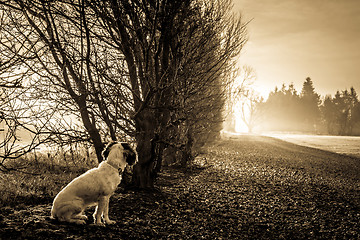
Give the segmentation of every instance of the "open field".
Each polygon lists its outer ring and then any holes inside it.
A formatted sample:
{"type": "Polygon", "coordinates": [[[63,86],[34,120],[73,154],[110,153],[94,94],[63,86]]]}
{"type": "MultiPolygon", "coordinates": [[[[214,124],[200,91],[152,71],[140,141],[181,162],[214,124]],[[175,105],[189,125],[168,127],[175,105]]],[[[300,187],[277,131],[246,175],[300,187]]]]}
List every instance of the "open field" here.
{"type": "MultiPolygon", "coordinates": [[[[69,224],[61,224],[49,218],[52,199],[57,192],[45,191],[50,195],[31,202],[26,198],[15,199],[16,205],[2,207],[0,211],[0,235],[2,239],[19,239],[23,238],[44,239],[168,239],[360,239],[360,159],[321,150],[296,145],[269,137],[244,135],[222,140],[208,147],[205,154],[197,158],[197,164],[186,171],[174,168],[164,168],[157,182],[160,191],[152,193],[138,192],[122,193],[120,188],[110,201],[110,218],[117,221],[116,225],[105,227],[97,227],[93,225],[78,226],[69,224]]],[[[53,176],[47,172],[48,182],[56,181],[61,171],[57,171],[53,176]]],[[[55,187],[59,188],[64,181],[64,175],[55,187]]],[[[2,181],[6,180],[6,175],[0,172],[2,181]]],[[[63,171],[69,177],[71,173],[63,171]]],[[[92,212],[87,212],[88,217],[92,212]]]]}
{"type": "Polygon", "coordinates": [[[323,150],[330,151],[342,154],[352,155],[355,156],[360,157],[360,136],[340,136],[318,135],[294,134],[269,133],[264,135],[267,136],[278,138],[286,141],[300,145],[305,146],[322,149],[323,150]]]}

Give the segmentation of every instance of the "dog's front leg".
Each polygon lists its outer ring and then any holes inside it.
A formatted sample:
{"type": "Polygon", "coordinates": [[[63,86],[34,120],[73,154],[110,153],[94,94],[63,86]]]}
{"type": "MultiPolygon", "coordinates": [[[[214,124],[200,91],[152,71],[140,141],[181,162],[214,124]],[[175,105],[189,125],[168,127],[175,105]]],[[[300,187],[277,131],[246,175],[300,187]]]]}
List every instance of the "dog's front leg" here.
{"type": "Polygon", "coordinates": [[[102,216],[106,206],[107,198],[106,196],[100,198],[97,206],[96,207],[95,211],[93,215],[94,220],[94,224],[102,226],[104,225],[101,220],[102,218],[102,216]]]}
{"type": "Polygon", "coordinates": [[[116,222],[117,221],[110,220],[108,215],[109,209],[109,203],[110,195],[107,199],[104,211],[104,216],[103,214],[105,222],[105,223],[111,225],[111,224],[115,224],[116,222]]]}

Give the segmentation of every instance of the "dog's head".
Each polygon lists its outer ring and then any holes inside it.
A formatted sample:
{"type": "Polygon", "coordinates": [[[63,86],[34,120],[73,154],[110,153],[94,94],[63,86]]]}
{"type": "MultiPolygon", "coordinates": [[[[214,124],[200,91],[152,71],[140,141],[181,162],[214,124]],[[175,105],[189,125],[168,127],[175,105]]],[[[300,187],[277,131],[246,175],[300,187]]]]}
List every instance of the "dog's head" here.
{"type": "Polygon", "coordinates": [[[137,162],[137,157],[136,153],[133,149],[128,143],[124,142],[110,142],[109,145],[108,143],[102,153],[105,161],[106,161],[113,166],[119,169],[120,167],[123,171],[127,164],[128,165],[132,166],[133,165],[137,162]]]}
{"type": "Polygon", "coordinates": [[[136,153],[133,149],[128,143],[124,142],[121,143],[121,144],[124,150],[124,152],[123,153],[127,163],[128,164],[131,166],[136,164],[135,163],[137,162],[137,157],[136,153]]]}

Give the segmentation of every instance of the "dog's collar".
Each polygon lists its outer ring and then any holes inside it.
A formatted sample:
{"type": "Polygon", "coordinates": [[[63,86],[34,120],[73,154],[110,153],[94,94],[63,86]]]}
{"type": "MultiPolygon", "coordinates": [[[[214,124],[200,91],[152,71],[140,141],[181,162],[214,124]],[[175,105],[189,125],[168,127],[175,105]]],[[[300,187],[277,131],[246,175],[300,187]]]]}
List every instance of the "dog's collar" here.
{"type": "Polygon", "coordinates": [[[113,168],[121,174],[122,170],[121,168],[118,168],[109,163],[109,162],[106,161],[104,162],[113,168]]]}

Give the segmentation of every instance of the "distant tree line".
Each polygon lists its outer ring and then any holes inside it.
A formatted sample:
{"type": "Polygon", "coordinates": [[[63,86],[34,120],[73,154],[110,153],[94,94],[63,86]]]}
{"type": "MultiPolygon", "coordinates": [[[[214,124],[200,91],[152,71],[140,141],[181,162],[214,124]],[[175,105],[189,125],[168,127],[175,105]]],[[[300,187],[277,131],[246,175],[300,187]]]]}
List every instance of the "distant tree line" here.
{"type": "Polygon", "coordinates": [[[257,124],[261,124],[263,130],[272,131],[296,131],[312,133],[317,133],[339,135],[360,135],[360,105],[357,93],[352,86],[349,90],[337,91],[334,97],[327,95],[322,101],[319,94],[315,91],[312,80],[308,77],[304,82],[300,93],[297,92],[292,83],[286,87],[284,83],[280,89],[276,87],[269,95],[268,99],[264,102],[259,103],[261,119],[257,124]]]}
{"type": "Polygon", "coordinates": [[[357,93],[353,87],[351,86],[350,91],[346,90],[342,91],[337,91],[334,97],[326,96],[324,101],[320,109],[323,117],[324,123],[329,134],[350,135],[360,135],[360,105],[357,93]]]}

